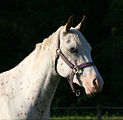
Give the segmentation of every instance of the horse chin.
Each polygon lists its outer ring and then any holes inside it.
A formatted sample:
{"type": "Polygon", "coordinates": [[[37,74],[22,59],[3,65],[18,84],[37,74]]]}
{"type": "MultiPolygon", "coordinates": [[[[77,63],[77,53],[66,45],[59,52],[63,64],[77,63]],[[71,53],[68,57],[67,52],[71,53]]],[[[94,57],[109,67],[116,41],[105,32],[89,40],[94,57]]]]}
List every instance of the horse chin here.
{"type": "Polygon", "coordinates": [[[90,89],[86,87],[84,87],[86,95],[95,95],[99,93],[101,91],[97,91],[96,89],[90,89]]]}
{"type": "Polygon", "coordinates": [[[86,96],[87,95],[93,95],[93,93],[89,90],[85,89],[86,96]]]}
{"type": "Polygon", "coordinates": [[[86,88],[81,84],[79,82],[73,81],[73,83],[77,84],[79,86],[84,88],[86,95],[90,95],[88,96],[93,95],[95,94],[95,92],[90,90],[86,88]]]}

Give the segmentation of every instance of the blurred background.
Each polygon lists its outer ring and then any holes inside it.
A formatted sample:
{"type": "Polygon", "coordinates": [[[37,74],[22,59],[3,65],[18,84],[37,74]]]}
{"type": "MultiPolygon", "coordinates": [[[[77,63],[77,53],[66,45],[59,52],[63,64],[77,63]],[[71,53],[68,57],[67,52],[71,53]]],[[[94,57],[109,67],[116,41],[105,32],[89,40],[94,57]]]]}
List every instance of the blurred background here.
{"type": "MultiPolygon", "coordinates": [[[[102,92],[95,96],[86,96],[83,88],[79,88],[83,91],[82,95],[78,98],[74,96],[66,79],[61,78],[61,80],[55,94],[52,104],[52,108],[63,107],[70,108],[86,106],[92,107],[98,105],[102,106],[119,107],[123,107],[123,66],[122,62],[123,48],[123,0],[62,0],[26,0],[5,0],[0,2],[0,72],[8,70],[15,66],[27,56],[31,52],[34,50],[35,44],[43,41],[43,39],[47,37],[57,30],[58,27],[65,24],[70,16],[74,14],[74,27],[81,21],[83,14],[86,16],[86,24],[85,29],[83,33],[86,38],[92,46],[92,58],[95,63],[105,82],[104,88],[102,92]]],[[[52,116],[56,115],[57,116],[61,114],[66,113],[70,114],[70,109],[51,109],[51,114],[52,116]]],[[[114,109],[109,111],[105,109],[105,114],[111,114],[121,116],[123,116],[123,109],[114,109]]],[[[82,110],[79,109],[77,115],[89,115],[96,114],[96,111],[82,110]]],[[[74,86],[78,88],[77,85],[74,86]]]]}

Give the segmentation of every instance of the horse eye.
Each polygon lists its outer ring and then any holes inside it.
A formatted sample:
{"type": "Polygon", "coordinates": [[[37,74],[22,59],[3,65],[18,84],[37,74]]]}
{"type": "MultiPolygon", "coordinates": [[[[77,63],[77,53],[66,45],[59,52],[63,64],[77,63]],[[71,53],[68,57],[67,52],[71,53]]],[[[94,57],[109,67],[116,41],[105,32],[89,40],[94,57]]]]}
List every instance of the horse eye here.
{"type": "Polygon", "coordinates": [[[71,54],[72,53],[76,53],[77,51],[77,49],[73,47],[71,48],[70,49],[71,54]]]}

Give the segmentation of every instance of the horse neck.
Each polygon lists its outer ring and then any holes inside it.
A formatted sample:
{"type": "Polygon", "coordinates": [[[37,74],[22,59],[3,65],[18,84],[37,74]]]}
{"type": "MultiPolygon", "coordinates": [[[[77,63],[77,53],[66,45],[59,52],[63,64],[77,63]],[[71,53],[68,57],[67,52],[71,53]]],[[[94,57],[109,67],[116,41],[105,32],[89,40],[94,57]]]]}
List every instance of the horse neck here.
{"type": "MultiPolygon", "coordinates": [[[[58,76],[56,75],[54,67],[54,51],[55,51],[53,47],[54,45],[54,43],[51,43],[52,39],[53,39],[51,35],[49,38],[44,40],[43,43],[41,43],[37,44],[35,49],[24,62],[21,63],[20,66],[23,64],[26,64],[22,66],[25,67],[24,69],[28,69],[26,73],[28,74],[27,77],[29,77],[28,80],[30,83],[32,87],[29,88],[33,90],[29,90],[31,91],[37,91],[34,96],[37,97],[34,99],[39,101],[40,98],[40,102],[46,105],[49,105],[51,102],[55,92],[57,86],[59,82],[58,76]],[[34,85],[38,84],[37,85],[37,86],[34,85]]],[[[33,94],[31,97],[33,98],[33,94]]],[[[33,93],[28,93],[31,94],[33,93]]],[[[46,106],[45,107],[46,109],[46,106]]]]}

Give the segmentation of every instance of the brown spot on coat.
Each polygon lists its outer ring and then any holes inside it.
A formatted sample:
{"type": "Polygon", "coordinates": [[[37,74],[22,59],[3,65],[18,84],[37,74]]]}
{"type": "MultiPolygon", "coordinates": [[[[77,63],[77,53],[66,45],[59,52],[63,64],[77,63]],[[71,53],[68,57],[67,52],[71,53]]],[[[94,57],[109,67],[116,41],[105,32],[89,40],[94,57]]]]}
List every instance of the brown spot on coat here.
{"type": "Polygon", "coordinates": [[[4,83],[1,83],[1,85],[4,85],[4,83]]]}
{"type": "Polygon", "coordinates": [[[34,98],[35,97],[32,97],[32,101],[34,98]]]}
{"type": "Polygon", "coordinates": [[[60,64],[63,65],[63,63],[60,64]]]}

